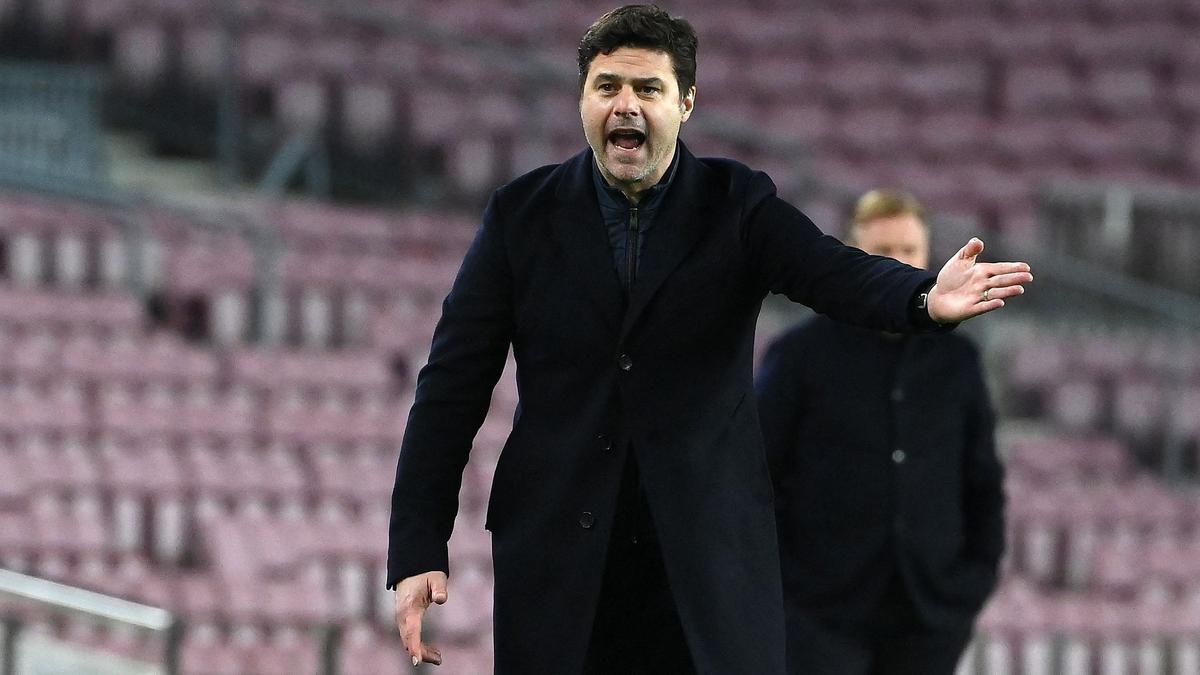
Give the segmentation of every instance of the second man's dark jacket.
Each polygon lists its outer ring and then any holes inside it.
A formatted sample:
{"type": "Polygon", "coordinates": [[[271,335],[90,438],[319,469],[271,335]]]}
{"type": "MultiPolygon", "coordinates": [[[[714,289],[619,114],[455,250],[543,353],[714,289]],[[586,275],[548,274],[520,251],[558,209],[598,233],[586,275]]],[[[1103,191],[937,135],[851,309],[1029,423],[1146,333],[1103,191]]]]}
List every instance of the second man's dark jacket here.
{"type": "MultiPolygon", "coordinates": [[[[601,581],[626,452],[634,452],[679,616],[699,673],[783,673],[783,611],[771,485],[763,450],[752,380],[753,335],[761,300],[775,291],[843,320],[894,331],[917,330],[911,302],[933,275],[841,244],[820,232],[803,214],[778,198],[769,177],[728,159],[698,159],[681,146],[674,177],[643,245],[635,288],[627,302],[620,284],[592,178],[594,155],[588,149],[562,164],[538,169],[497,190],[484,213],[483,224],[444,303],[427,364],[421,371],[397,467],[389,537],[388,586],[415,573],[448,569],[446,544],[456,515],[462,471],[511,346],[517,363],[518,411],[495,473],[486,522],[492,534],[495,581],[494,634],[496,673],[574,674],[581,671],[601,581]]],[[[451,575],[450,602],[473,602],[455,594],[451,575]]]]}
{"type": "Polygon", "coordinates": [[[994,446],[994,417],[976,348],[966,337],[952,333],[910,336],[886,335],[817,317],[787,332],[770,346],[757,378],[759,408],[775,489],[785,595],[789,612],[803,612],[809,618],[850,628],[864,626],[897,576],[928,628],[957,629],[968,626],[993,588],[1004,545],[1002,470],[994,446]]]}

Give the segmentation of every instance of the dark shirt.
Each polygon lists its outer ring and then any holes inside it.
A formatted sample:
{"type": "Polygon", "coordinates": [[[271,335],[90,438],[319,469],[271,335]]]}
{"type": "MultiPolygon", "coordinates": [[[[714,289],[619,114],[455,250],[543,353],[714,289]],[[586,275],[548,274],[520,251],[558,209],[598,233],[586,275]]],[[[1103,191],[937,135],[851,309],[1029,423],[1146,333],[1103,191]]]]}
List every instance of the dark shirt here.
{"type": "Polygon", "coordinates": [[[661,180],[642,194],[638,203],[634,204],[620,189],[610,186],[604,178],[598,166],[593,163],[593,177],[602,217],[608,229],[608,236],[616,270],[622,286],[627,292],[631,289],[630,276],[631,270],[635,279],[646,234],[655,225],[655,216],[674,177],[679,152],[678,145],[671,164],[661,180]],[[636,240],[632,249],[629,245],[629,234],[635,232],[636,240]]]}

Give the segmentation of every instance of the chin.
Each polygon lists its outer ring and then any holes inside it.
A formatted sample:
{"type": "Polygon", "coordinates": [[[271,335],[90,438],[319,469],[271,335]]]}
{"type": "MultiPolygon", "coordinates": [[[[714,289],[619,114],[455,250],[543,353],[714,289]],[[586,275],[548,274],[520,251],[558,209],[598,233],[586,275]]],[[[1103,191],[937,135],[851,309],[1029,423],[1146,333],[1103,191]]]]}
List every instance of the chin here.
{"type": "Polygon", "coordinates": [[[647,173],[643,167],[618,166],[616,171],[612,172],[614,176],[620,180],[628,182],[634,182],[643,179],[647,173]]]}
{"type": "Polygon", "coordinates": [[[633,165],[616,162],[611,162],[606,164],[606,168],[609,174],[619,181],[627,183],[636,182],[643,179],[649,173],[644,165],[633,165]]]}

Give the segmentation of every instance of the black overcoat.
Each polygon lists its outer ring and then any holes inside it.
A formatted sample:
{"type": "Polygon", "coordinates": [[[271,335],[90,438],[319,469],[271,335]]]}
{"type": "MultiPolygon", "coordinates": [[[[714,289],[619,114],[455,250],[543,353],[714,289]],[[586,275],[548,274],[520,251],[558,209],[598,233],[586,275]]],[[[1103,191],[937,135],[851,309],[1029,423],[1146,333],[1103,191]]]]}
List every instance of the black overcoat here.
{"type": "Polygon", "coordinates": [[[920,615],[928,627],[952,630],[968,628],[993,588],[1004,547],[1003,471],[994,444],[994,416],[976,347],[962,334],[888,336],[817,317],[783,334],[769,349],[756,380],[760,414],[775,491],[787,613],[860,628],[868,624],[896,571],[920,615]]]}
{"type": "Polygon", "coordinates": [[[838,243],[782,199],[767,176],[728,159],[698,159],[681,146],[676,174],[645,241],[636,289],[625,303],[593,186],[593,153],[587,149],[564,163],[535,170],[496,190],[442,311],[427,364],[421,371],[398,462],[390,527],[388,585],[414,573],[447,569],[447,544],[457,509],[462,470],[511,346],[516,360],[519,404],[511,434],[499,458],[488,506],[495,574],[494,635],[497,674],[580,673],[591,628],[625,453],[634,451],[661,545],[670,585],[697,669],[702,673],[783,673],[783,615],[771,486],[763,450],[752,380],[752,349],[756,319],[764,294],[775,291],[845,321],[898,331],[913,330],[911,302],[933,275],[838,243]]]}

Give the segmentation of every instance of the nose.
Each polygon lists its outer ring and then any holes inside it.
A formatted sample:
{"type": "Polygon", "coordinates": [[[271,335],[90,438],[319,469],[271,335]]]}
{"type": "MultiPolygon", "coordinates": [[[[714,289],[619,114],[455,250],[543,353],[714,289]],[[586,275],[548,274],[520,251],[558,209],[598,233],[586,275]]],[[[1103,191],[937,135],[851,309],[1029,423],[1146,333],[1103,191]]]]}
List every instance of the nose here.
{"type": "Polygon", "coordinates": [[[624,86],[616,96],[614,101],[613,110],[614,114],[625,116],[635,116],[640,114],[640,104],[639,100],[631,86],[624,86]]]}

